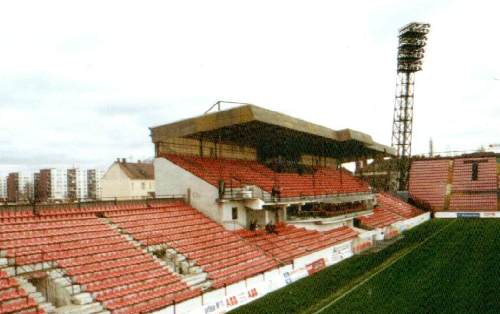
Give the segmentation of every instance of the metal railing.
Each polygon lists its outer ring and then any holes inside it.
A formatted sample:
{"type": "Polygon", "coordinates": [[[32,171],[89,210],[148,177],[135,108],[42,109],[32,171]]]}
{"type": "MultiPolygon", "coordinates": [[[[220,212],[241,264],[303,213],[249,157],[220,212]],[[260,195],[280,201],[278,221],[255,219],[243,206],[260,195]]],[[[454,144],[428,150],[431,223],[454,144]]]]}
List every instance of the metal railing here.
{"type": "Polygon", "coordinates": [[[181,199],[186,201],[186,194],[169,194],[167,195],[162,195],[138,197],[107,197],[97,200],[77,199],[73,201],[68,201],[60,203],[38,203],[36,202],[32,203],[10,204],[0,204],[0,212],[5,211],[20,211],[31,210],[35,212],[45,209],[76,209],[102,205],[109,205],[132,204],[138,202],[149,204],[155,201],[181,199]]]}

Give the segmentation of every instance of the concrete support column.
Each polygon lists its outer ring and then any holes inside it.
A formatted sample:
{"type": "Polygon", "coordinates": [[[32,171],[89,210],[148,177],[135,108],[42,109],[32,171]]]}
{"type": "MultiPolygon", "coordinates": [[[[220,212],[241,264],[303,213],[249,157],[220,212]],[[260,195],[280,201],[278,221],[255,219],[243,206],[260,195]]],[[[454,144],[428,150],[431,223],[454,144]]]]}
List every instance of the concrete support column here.
{"type": "Polygon", "coordinates": [[[366,206],[366,209],[369,210],[373,210],[374,206],[374,201],[372,200],[366,200],[365,202],[366,206]]]}
{"type": "Polygon", "coordinates": [[[282,222],[286,222],[287,218],[287,209],[288,205],[284,205],[282,209],[282,222]]]}
{"type": "Polygon", "coordinates": [[[264,218],[265,224],[268,224],[272,219],[273,218],[272,211],[268,210],[265,210],[264,213],[264,218]]]}

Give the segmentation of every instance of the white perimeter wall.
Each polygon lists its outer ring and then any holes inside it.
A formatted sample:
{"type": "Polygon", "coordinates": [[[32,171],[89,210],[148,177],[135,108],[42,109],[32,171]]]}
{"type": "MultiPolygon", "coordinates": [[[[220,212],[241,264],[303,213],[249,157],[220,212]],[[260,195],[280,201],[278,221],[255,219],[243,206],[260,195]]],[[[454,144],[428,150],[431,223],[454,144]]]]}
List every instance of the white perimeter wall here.
{"type": "Polygon", "coordinates": [[[500,212],[496,211],[496,212],[492,211],[482,212],[476,211],[472,211],[470,212],[435,212],[434,215],[435,218],[500,218],[500,212]]]}

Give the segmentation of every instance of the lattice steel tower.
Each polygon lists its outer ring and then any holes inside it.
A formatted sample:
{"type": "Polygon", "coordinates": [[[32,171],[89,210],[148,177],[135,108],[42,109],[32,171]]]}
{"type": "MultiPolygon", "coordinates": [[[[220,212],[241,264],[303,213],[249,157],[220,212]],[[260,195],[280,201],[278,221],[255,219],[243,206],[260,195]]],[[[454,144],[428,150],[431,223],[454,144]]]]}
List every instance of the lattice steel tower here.
{"type": "Polygon", "coordinates": [[[411,155],[412,128],[413,120],[413,109],[414,91],[415,73],[422,70],[422,60],[424,56],[424,50],[427,40],[427,35],[429,32],[430,24],[416,23],[410,23],[399,30],[399,39],[397,72],[398,76],[396,91],[396,98],[394,110],[392,134],[392,146],[396,149],[400,162],[399,190],[403,190],[406,188],[408,167],[408,159],[411,155]]]}

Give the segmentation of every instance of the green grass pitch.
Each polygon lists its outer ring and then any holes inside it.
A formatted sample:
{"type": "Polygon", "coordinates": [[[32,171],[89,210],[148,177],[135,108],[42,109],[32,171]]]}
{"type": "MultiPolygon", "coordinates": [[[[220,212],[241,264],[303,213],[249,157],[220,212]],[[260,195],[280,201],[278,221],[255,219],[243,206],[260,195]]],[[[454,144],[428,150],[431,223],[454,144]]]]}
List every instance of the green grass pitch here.
{"type": "Polygon", "coordinates": [[[403,239],[379,252],[368,255],[359,255],[327,269],[311,277],[304,279],[234,311],[234,313],[473,313],[500,313],[500,220],[474,220],[433,220],[405,233],[403,239]]]}

